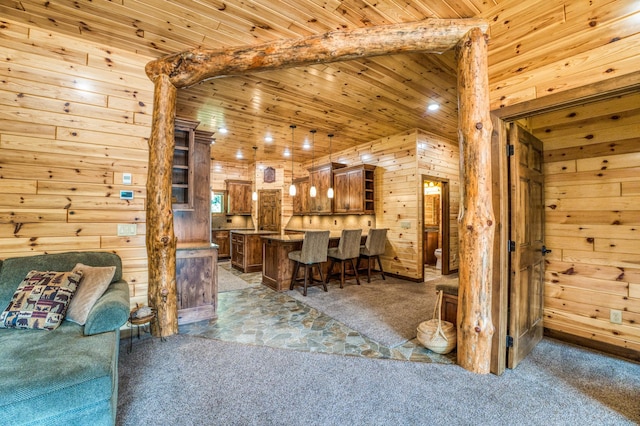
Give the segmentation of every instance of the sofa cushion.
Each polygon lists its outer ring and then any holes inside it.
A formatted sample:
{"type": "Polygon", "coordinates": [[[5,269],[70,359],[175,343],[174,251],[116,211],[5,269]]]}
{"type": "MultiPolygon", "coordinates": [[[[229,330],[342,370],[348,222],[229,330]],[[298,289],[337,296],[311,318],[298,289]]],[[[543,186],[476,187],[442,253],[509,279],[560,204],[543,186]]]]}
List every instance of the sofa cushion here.
{"type": "Polygon", "coordinates": [[[89,337],[83,335],[83,327],[65,320],[56,330],[49,332],[35,332],[31,330],[14,330],[0,329],[0,354],[3,361],[0,365],[0,424],[75,424],[112,425],[115,412],[111,398],[117,394],[117,369],[119,334],[118,330],[89,337]],[[90,423],[66,420],[74,419],[84,412],[97,412],[90,423]]]}
{"type": "Polygon", "coordinates": [[[33,270],[28,273],[15,292],[11,301],[6,309],[0,315],[0,328],[19,328],[53,330],[57,328],[64,318],[69,304],[82,277],[82,272],[69,272],[37,271],[33,270]]]}
{"type": "Polygon", "coordinates": [[[82,275],[82,279],[73,298],[70,303],[66,315],[67,319],[81,325],[84,325],[90,311],[98,299],[102,296],[109,285],[114,275],[116,266],[94,267],[79,263],[74,267],[73,272],[81,271],[82,275]]]}

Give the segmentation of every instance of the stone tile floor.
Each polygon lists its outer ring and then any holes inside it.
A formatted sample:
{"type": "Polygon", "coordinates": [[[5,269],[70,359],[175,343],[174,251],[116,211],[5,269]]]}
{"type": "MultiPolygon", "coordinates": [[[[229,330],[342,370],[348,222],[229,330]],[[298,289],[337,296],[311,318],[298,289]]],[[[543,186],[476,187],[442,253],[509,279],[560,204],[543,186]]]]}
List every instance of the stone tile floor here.
{"type": "Polygon", "coordinates": [[[261,284],[261,272],[244,274],[230,267],[230,262],[221,262],[219,267],[226,269],[250,284],[249,288],[219,293],[218,319],[182,325],[178,328],[180,333],[228,341],[302,351],[327,353],[340,355],[422,362],[430,362],[454,364],[456,359],[455,352],[445,355],[436,354],[425,348],[415,339],[393,348],[383,346],[317,310],[308,306],[285,294],[276,292],[261,284]]]}

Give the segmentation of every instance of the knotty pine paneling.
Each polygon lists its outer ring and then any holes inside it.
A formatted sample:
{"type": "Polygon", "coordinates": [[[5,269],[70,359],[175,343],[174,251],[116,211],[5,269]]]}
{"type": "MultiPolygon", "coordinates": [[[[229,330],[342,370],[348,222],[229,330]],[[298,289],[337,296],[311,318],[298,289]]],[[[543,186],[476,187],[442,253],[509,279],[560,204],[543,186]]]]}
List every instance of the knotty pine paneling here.
{"type": "Polygon", "coordinates": [[[146,181],[148,156],[149,121],[135,119],[151,113],[153,86],[144,73],[144,66],[151,58],[32,27],[12,23],[0,27],[0,48],[5,65],[0,72],[0,194],[0,258],[70,251],[110,251],[122,256],[123,275],[129,279],[132,304],[147,302],[147,266],[145,236],[146,181]],[[137,236],[117,237],[117,223],[137,223],[137,236]],[[118,192],[123,189],[134,191],[134,200],[120,200],[118,192]],[[133,185],[122,185],[122,173],[132,173],[133,185]]]}
{"type": "Polygon", "coordinates": [[[490,21],[489,63],[489,75],[492,110],[598,82],[637,71],[640,67],[640,56],[636,52],[640,37],[638,30],[640,11],[636,0],[601,1],[563,0],[526,1],[508,0],[479,15],[490,21]]]}
{"type": "Polygon", "coordinates": [[[544,141],[545,155],[545,244],[553,251],[547,260],[545,282],[545,327],[550,329],[607,343],[624,348],[640,348],[640,332],[638,326],[640,310],[640,196],[636,190],[640,177],[640,144],[628,138],[640,135],[640,111],[636,107],[638,98],[636,94],[531,117],[530,122],[532,133],[544,141]],[[612,324],[609,319],[611,309],[622,310],[622,325],[612,324]]]}

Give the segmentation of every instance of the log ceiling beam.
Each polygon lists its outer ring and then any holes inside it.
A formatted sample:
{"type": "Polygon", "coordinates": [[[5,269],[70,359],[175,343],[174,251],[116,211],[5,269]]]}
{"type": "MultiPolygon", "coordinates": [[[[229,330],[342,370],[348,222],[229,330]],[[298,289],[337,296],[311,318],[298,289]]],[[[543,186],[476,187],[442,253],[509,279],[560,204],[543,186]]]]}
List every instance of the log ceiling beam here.
{"type": "Polygon", "coordinates": [[[455,47],[458,55],[458,83],[460,162],[462,196],[459,219],[460,252],[458,334],[458,355],[460,366],[477,373],[489,373],[493,327],[491,320],[491,295],[493,222],[491,180],[490,138],[492,126],[489,113],[487,42],[484,34],[488,28],[487,21],[474,19],[444,20],[431,20],[334,32],[295,40],[281,40],[258,46],[218,50],[192,50],[164,57],[147,64],[146,71],[155,88],[147,186],[147,245],[149,269],[149,302],[157,311],[157,324],[151,329],[154,335],[166,336],[177,333],[176,274],[176,242],[173,229],[171,203],[171,163],[174,149],[173,128],[176,106],[176,89],[188,87],[206,79],[360,58],[410,52],[441,53],[455,47]]]}
{"type": "Polygon", "coordinates": [[[410,52],[441,53],[453,49],[461,38],[473,28],[480,28],[484,33],[488,28],[488,21],[477,19],[429,19],[416,22],[361,28],[348,31],[338,31],[291,40],[278,40],[262,45],[215,50],[207,49],[194,49],[174,54],[149,62],[146,66],[146,73],[152,81],[160,74],[169,76],[171,83],[178,88],[185,88],[211,78],[246,74],[321,63],[328,63],[353,59],[410,52]]]}

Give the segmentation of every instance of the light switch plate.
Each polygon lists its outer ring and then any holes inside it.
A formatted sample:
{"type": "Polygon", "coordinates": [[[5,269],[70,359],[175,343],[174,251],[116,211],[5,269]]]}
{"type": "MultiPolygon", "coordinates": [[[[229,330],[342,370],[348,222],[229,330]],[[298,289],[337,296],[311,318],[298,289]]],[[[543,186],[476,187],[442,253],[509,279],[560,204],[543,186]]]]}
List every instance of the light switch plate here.
{"type": "Polygon", "coordinates": [[[137,225],[135,224],[118,224],[117,227],[117,236],[133,236],[137,234],[137,225]]]}
{"type": "Polygon", "coordinates": [[[405,221],[401,222],[401,228],[404,229],[410,229],[411,225],[412,224],[408,221],[405,221]]]}
{"type": "Polygon", "coordinates": [[[131,173],[123,173],[122,178],[122,183],[125,185],[130,185],[132,182],[132,177],[131,173]]]}

